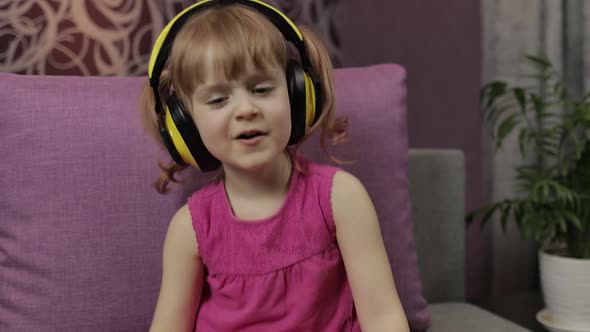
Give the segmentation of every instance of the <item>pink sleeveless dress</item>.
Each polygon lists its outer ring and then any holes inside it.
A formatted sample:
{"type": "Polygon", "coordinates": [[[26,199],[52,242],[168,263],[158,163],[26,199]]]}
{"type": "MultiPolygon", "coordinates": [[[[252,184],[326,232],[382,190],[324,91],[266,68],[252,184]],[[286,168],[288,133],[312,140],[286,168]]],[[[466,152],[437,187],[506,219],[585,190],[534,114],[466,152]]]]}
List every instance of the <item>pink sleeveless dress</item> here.
{"type": "Polygon", "coordinates": [[[233,215],[222,181],[205,186],[190,197],[188,203],[201,257],[206,267],[206,278],[196,322],[196,332],[248,331],[257,332],[307,331],[320,332],[360,331],[359,325],[342,258],[337,244],[330,198],[333,177],[338,168],[317,164],[298,156],[298,161],[307,174],[302,173],[293,168],[287,196],[279,210],[273,215],[265,219],[254,221],[241,221],[233,215]]]}

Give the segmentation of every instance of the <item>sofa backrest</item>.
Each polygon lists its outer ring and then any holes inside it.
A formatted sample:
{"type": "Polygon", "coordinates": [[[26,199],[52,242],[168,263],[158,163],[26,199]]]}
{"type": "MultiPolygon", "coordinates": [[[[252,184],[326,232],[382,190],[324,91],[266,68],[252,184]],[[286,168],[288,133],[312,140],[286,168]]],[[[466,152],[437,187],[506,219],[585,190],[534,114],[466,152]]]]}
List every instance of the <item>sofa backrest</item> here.
{"type": "MultiPolygon", "coordinates": [[[[0,77],[0,139],[0,281],[0,330],[91,331],[145,331],[149,325],[157,297],[161,274],[161,251],[168,222],[177,208],[184,203],[192,188],[187,187],[165,196],[160,195],[150,186],[160,173],[155,160],[158,148],[141,128],[136,102],[146,77],[72,77],[24,76],[2,73],[0,77]]],[[[336,70],[335,77],[338,114],[350,117],[350,141],[334,150],[338,157],[357,162],[344,167],[362,180],[374,200],[399,294],[411,326],[415,331],[424,330],[429,324],[429,314],[422,293],[412,229],[407,177],[407,145],[404,68],[392,64],[336,70]]],[[[304,149],[311,159],[322,160],[322,154],[312,141],[304,149]]],[[[210,178],[201,174],[194,186],[199,186],[210,178]]]]}
{"type": "Polygon", "coordinates": [[[408,174],[410,194],[412,205],[412,216],[420,272],[425,299],[430,303],[465,300],[465,225],[463,221],[465,213],[465,163],[462,151],[453,149],[415,149],[409,149],[408,160],[408,174]]]}

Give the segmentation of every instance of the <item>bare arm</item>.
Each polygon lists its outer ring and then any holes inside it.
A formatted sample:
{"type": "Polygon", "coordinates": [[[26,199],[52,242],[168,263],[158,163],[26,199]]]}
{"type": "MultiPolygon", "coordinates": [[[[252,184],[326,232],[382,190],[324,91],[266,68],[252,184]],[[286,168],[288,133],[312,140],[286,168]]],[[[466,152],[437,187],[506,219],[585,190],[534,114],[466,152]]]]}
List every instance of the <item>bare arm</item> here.
{"type": "Polygon", "coordinates": [[[151,327],[149,332],[166,331],[193,331],[197,308],[200,302],[204,276],[204,268],[198,253],[196,241],[189,211],[186,204],[175,215],[170,223],[165,240],[163,254],[163,271],[160,292],[151,327]]]}
{"type": "Polygon", "coordinates": [[[377,216],[371,200],[363,185],[352,175],[344,171],[340,171],[335,174],[332,192],[332,203],[337,239],[342,255],[362,330],[367,332],[376,331],[385,331],[406,332],[410,330],[396,290],[389,262],[382,239],[377,216]]]}

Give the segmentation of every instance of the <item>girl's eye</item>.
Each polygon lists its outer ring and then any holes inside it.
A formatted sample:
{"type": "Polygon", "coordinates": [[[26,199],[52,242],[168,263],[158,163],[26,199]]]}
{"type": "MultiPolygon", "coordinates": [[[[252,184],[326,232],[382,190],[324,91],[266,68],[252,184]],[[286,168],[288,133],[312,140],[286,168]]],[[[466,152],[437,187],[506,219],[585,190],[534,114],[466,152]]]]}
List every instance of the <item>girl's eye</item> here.
{"type": "Polygon", "coordinates": [[[227,97],[216,97],[207,101],[206,104],[212,106],[218,106],[220,105],[227,100],[227,97]]]}
{"type": "Polygon", "coordinates": [[[258,86],[254,88],[254,93],[257,94],[262,95],[270,93],[274,88],[273,86],[258,86]]]}

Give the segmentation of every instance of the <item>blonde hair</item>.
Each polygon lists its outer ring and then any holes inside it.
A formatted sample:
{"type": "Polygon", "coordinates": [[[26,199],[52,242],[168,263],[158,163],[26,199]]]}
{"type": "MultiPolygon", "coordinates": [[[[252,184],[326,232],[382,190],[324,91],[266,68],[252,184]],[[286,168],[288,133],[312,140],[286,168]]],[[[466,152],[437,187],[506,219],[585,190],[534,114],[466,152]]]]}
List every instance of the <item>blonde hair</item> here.
{"type": "MultiPolygon", "coordinates": [[[[248,62],[252,63],[257,71],[277,66],[286,68],[288,57],[287,45],[281,32],[262,14],[245,6],[234,4],[205,10],[195,14],[185,23],[176,36],[170,52],[168,67],[160,76],[159,93],[164,104],[172,86],[185,107],[190,112],[192,106],[190,102],[193,91],[205,79],[206,58],[205,53],[211,49],[215,52],[212,65],[215,74],[228,80],[239,79],[246,71],[248,62]]],[[[332,160],[339,162],[327,149],[326,139],[330,139],[332,144],[342,143],[347,137],[347,118],[335,118],[335,108],[332,60],[327,49],[314,32],[305,26],[298,27],[302,35],[312,68],[321,84],[323,105],[322,115],[314,126],[310,128],[303,139],[297,144],[296,149],[320,127],[321,131],[320,141],[322,149],[332,160]]],[[[140,99],[140,107],[142,122],[148,133],[163,146],[159,132],[157,118],[154,110],[155,104],[154,92],[147,81],[143,89],[140,99]]],[[[158,164],[163,172],[154,184],[159,193],[168,193],[167,187],[170,182],[179,182],[175,175],[186,167],[171,161],[167,164],[158,159],[158,164]]],[[[296,164],[297,169],[302,169],[296,164]]]]}

